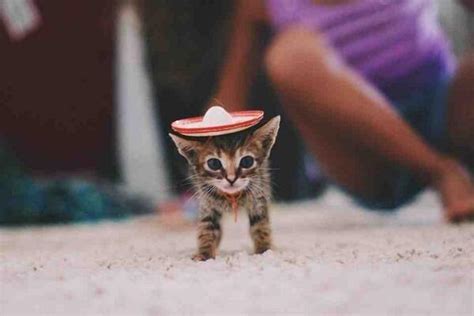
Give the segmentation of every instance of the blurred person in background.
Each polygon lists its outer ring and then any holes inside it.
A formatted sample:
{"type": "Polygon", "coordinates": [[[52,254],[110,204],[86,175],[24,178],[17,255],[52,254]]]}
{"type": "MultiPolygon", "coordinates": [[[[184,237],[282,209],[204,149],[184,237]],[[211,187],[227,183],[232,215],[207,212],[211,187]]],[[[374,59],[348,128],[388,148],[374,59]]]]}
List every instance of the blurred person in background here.
{"type": "MultiPolygon", "coordinates": [[[[393,210],[411,201],[426,185],[437,191],[443,203],[445,217],[452,222],[472,218],[474,211],[474,187],[468,171],[474,167],[474,55],[466,56],[457,62],[438,23],[434,2],[427,0],[380,1],[376,0],[240,0],[237,5],[233,18],[233,29],[215,97],[230,110],[238,110],[246,107],[249,88],[261,55],[257,45],[261,25],[270,25],[274,34],[269,45],[263,53],[263,63],[287,113],[327,175],[337,184],[367,208],[393,210]]],[[[470,9],[474,9],[474,1],[464,0],[463,4],[470,9]]]]}
{"type": "MultiPolygon", "coordinates": [[[[389,89],[377,83],[383,71],[378,68],[367,74],[353,64],[323,28],[315,25],[321,22],[310,8],[325,9],[321,15],[337,17],[329,24],[338,25],[367,6],[373,6],[369,20],[377,20],[374,12],[396,2],[358,1],[360,7],[346,1],[274,1],[166,1],[138,0],[125,2],[137,4],[142,14],[149,70],[155,96],[156,121],[165,132],[174,119],[201,114],[212,95],[220,72],[218,99],[232,109],[243,107],[251,93],[261,94],[265,87],[254,75],[260,65],[257,52],[266,46],[257,36],[263,28],[270,27],[275,35],[269,38],[271,45],[265,54],[268,73],[287,111],[309,146],[335,181],[375,208],[393,208],[406,202],[427,183],[452,182],[444,195],[450,201],[463,192],[459,172],[449,172],[451,181],[434,180],[403,154],[392,155],[373,142],[374,135],[393,145],[373,124],[379,121],[397,133],[399,128],[406,131],[406,122],[421,121],[423,132],[416,130],[425,140],[427,125],[444,127],[437,120],[420,118],[427,107],[436,109],[430,116],[442,119],[443,106],[432,106],[430,90],[440,91],[435,98],[441,100],[454,75],[454,63],[447,47],[442,49],[443,54],[433,61],[421,60],[427,67],[409,68],[412,73],[424,73],[423,78],[435,78],[431,83],[422,79],[416,80],[400,75],[381,80],[389,89]],[[274,63],[287,70],[301,67],[295,61],[305,63],[304,69],[314,69],[314,62],[320,70],[317,83],[312,71],[303,84],[291,76],[284,76],[292,87],[286,87],[277,80],[274,63]],[[292,58],[306,51],[295,43],[317,45],[317,58],[292,58]],[[371,113],[374,119],[361,131],[355,122],[372,117],[352,113],[354,109],[371,113]],[[295,50],[280,62],[269,63],[284,50],[276,47],[295,50]],[[403,104],[406,111],[419,113],[403,115],[405,123],[393,118],[396,114],[390,107],[401,113],[403,104]],[[411,170],[420,171],[423,181],[413,181],[411,170]],[[338,76],[327,60],[338,60],[338,76]],[[298,24],[306,24],[305,28],[292,33],[289,29],[298,24]],[[294,44],[280,39],[285,34],[296,39],[294,44]],[[228,55],[221,73],[221,57],[226,50],[228,55]],[[446,75],[446,84],[438,84],[442,74],[446,75]],[[256,82],[249,93],[249,78],[256,82]],[[347,99],[334,101],[335,93],[347,99]],[[354,118],[341,120],[341,113],[354,118]],[[296,84],[302,91],[291,92],[296,84]],[[336,111],[336,115],[326,112],[328,108],[336,111]],[[407,166],[410,172],[396,170],[407,166]],[[374,104],[382,108],[376,111],[371,108],[374,104]],[[297,14],[307,11],[306,18],[297,14]],[[442,63],[451,64],[443,70],[442,63]],[[324,102],[314,102],[316,96],[324,102]],[[420,107],[407,105],[420,103],[420,107]],[[225,49],[227,39],[231,44],[225,49]]],[[[97,185],[104,180],[120,181],[121,176],[117,164],[115,95],[113,89],[116,73],[112,64],[116,54],[114,27],[119,0],[82,1],[73,5],[39,0],[2,0],[0,4],[0,68],[0,202],[1,222],[52,222],[120,216],[145,209],[130,204],[128,198],[109,186],[97,185]],[[64,175],[76,177],[65,180],[64,175]]],[[[289,199],[316,196],[324,182],[306,155],[292,125],[284,122],[273,155],[277,198],[289,199]]],[[[461,116],[467,121],[472,115],[470,104],[456,101],[457,107],[449,116],[458,130],[454,141],[431,144],[427,151],[449,150],[469,165],[472,150],[466,150],[469,139],[469,124],[456,121],[461,116]]],[[[169,140],[165,138],[165,146],[159,149],[166,153],[173,189],[183,192],[183,166],[169,140]]],[[[395,9],[395,16],[414,17],[416,21],[429,20],[428,26],[437,26],[429,2],[413,1],[416,10],[403,1],[399,4],[407,10],[395,9]]],[[[426,36],[407,36],[412,39],[425,39],[418,43],[426,49],[426,38],[439,38],[440,31],[431,32],[411,24],[406,27],[426,36]]],[[[463,218],[470,202],[455,198],[460,204],[446,208],[452,219],[463,218]]],[[[452,84],[453,95],[462,100],[469,99],[469,89],[463,90],[463,84],[452,84]]],[[[274,99],[266,98],[264,109],[269,117],[280,111],[274,99]]],[[[463,66],[455,82],[469,82],[469,66],[463,66]]],[[[457,161],[450,160],[438,169],[459,169],[457,161]]],[[[426,150],[419,158],[426,163],[426,150]]],[[[436,138],[442,128],[427,138],[436,138]]],[[[398,146],[391,149],[398,154],[398,146]]],[[[413,55],[404,53],[400,58],[413,55]]],[[[401,136],[399,143],[407,140],[401,136]]]]}

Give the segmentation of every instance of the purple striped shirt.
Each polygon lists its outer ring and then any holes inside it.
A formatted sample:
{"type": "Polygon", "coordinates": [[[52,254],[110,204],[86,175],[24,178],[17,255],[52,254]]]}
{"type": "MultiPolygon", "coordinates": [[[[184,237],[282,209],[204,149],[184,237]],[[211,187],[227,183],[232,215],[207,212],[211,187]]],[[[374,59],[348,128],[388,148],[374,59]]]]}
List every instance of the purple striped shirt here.
{"type": "Polygon", "coordinates": [[[341,4],[330,5],[316,4],[311,0],[267,0],[267,5],[273,26],[277,32],[291,25],[300,24],[322,33],[344,60],[367,79],[389,95],[399,96],[411,90],[426,86],[438,74],[452,74],[455,62],[449,45],[439,25],[434,4],[429,0],[354,0],[341,4]]]}

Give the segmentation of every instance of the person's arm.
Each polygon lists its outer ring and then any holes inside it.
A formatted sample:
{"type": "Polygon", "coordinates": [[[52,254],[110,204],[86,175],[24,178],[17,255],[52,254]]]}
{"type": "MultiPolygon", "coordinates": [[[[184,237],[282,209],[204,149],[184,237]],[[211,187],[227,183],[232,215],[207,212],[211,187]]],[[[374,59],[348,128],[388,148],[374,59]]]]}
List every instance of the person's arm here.
{"type": "Polygon", "coordinates": [[[240,110],[245,108],[249,91],[249,87],[253,77],[256,66],[257,53],[255,50],[255,41],[257,37],[257,29],[258,23],[264,22],[264,16],[265,12],[262,1],[248,0],[237,0],[236,4],[231,33],[224,62],[220,74],[216,93],[214,97],[218,102],[223,104],[228,111],[240,110]]]}

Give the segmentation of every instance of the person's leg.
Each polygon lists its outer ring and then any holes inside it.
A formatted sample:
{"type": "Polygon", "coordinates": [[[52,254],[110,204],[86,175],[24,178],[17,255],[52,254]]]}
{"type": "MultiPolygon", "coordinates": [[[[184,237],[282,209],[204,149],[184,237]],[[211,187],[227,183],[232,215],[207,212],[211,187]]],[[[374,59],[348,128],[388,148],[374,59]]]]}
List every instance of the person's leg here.
{"type": "MultiPolygon", "coordinates": [[[[448,143],[448,149],[455,157],[464,162],[468,169],[474,172],[474,66],[474,54],[470,54],[463,59],[460,64],[451,86],[448,97],[447,121],[448,143]]],[[[466,185],[460,185],[460,181],[453,179],[457,181],[445,182],[445,191],[450,193],[442,196],[446,204],[456,204],[460,206],[451,211],[451,218],[458,220],[467,217],[473,217],[474,201],[474,190],[469,191],[466,185]],[[472,198],[465,201],[465,205],[463,208],[462,195],[471,193],[472,198]],[[470,204],[471,212],[467,211],[470,204]]],[[[464,177],[464,183],[467,183],[467,177],[464,177]]]]}
{"type": "Polygon", "coordinates": [[[457,200],[443,198],[445,210],[449,218],[453,212],[465,214],[474,211],[469,191],[474,189],[454,160],[445,157],[428,146],[390,106],[384,98],[365,81],[347,67],[337,61],[335,55],[315,33],[302,28],[293,28],[278,35],[268,50],[266,56],[266,65],[268,73],[282,99],[285,109],[293,120],[309,147],[317,157],[327,174],[342,186],[360,196],[370,198],[384,193],[386,183],[390,183],[390,171],[400,166],[406,168],[440,191],[441,196],[454,193],[446,189],[447,175],[456,174],[456,177],[449,176],[449,181],[458,183],[463,189],[460,197],[456,192],[457,200]]]}

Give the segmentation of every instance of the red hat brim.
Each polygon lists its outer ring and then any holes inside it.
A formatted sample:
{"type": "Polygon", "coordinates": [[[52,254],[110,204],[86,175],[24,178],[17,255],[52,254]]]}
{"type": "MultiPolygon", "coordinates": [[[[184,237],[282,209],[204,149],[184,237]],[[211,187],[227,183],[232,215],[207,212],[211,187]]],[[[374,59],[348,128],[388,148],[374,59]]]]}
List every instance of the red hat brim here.
{"type": "Polygon", "coordinates": [[[203,116],[183,119],[175,121],[171,124],[171,128],[176,132],[183,135],[188,136],[200,137],[225,135],[241,131],[251,127],[257,124],[262,120],[264,113],[263,111],[254,110],[250,111],[241,111],[228,113],[232,116],[234,122],[229,124],[213,125],[203,125],[203,116]]]}

